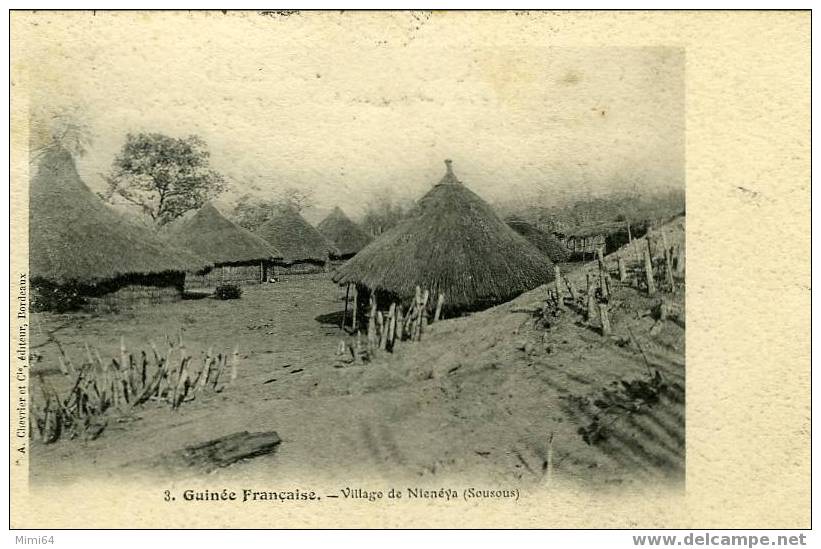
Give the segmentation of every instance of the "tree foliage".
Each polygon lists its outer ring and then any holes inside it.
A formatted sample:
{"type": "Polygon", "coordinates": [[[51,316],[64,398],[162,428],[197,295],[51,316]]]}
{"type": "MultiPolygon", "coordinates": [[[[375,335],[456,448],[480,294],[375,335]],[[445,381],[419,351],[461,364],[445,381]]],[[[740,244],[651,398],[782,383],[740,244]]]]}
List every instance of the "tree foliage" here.
{"type": "Polygon", "coordinates": [[[311,190],[305,190],[292,187],[286,187],[276,193],[273,198],[265,199],[247,194],[240,198],[234,208],[232,218],[235,223],[249,230],[254,230],[266,222],[277,209],[288,206],[299,213],[313,204],[313,194],[311,190]]]}
{"type": "Polygon", "coordinates": [[[137,206],[158,225],[164,225],[188,211],[201,207],[204,203],[224,190],[226,184],[223,176],[210,167],[210,154],[204,141],[196,135],[185,138],[175,138],[157,133],[127,134],[125,145],[114,161],[111,172],[106,176],[108,187],[105,197],[110,201],[117,196],[137,206]]]}
{"type": "Polygon", "coordinates": [[[413,202],[409,201],[403,202],[395,200],[390,193],[386,193],[370,201],[366,206],[366,210],[361,223],[362,228],[371,236],[376,237],[398,224],[407,214],[413,206],[413,202]]]}

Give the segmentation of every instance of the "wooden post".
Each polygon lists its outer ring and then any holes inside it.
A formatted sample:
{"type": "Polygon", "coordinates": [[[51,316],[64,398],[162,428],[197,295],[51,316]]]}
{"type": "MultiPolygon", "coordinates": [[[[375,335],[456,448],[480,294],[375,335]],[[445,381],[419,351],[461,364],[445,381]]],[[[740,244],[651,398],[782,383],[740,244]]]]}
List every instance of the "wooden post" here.
{"type": "Polygon", "coordinates": [[[606,267],[604,260],[603,253],[601,248],[597,248],[596,251],[598,260],[600,279],[600,285],[602,292],[602,296],[604,300],[609,300],[609,274],[606,267]]]}
{"type": "Polygon", "coordinates": [[[410,305],[405,317],[402,332],[403,337],[408,335],[408,339],[412,339],[415,323],[416,305],[415,301],[410,305]]]}
{"type": "Polygon", "coordinates": [[[593,280],[590,274],[588,272],[587,277],[587,322],[592,325],[593,321],[595,317],[595,306],[596,300],[595,300],[593,280]]]}
{"type": "Polygon", "coordinates": [[[672,252],[665,247],[665,252],[664,256],[665,264],[665,270],[668,283],[671,291],[675,291],[675,286],[672,269],[672,252]]]}
{"type": "Polygon", "coordinates": [[[418,323],[417,340],[421,340],[422,334],[423,331],[427,322],[427,305],[429,298],[429,290],[426,289],[422,297],[420,304],[419,310],[418,323]]]}
{"type": "Polygon", "coordinates": [[[546,470],[546,484],[551,486],[553,475],[553,444],[554,434],[555,433],[551,432],[548,440],[547,457],[546,470]]]}
{"type": "Polygon", "coordinates": [[[434,317],[433,321],[436,322],[440,319],[441,312],[444,301],[445,298],[444,293],[439,293],[434,317]]]}
{"type": "Polygon", "coordinates": [[[632,243],[632,237],[631,228],[629,220],[626,220],[627,229],[628,235],[628,242],[629,244],[632,243]]]}
{"type": "Polygon", "coordinates": [[[372,353],[376,346],[376,336],[377,310],[375,294],[371,291],[370,302],[370,310],[368,326],[368,351],[372,353]]]}
{"type": "Polygon", "coordinates": [[[418,286],[416,286],[415,291],[415,299],[414,306],[416,314],[412,327],[411,338],[412,341],[416,341],[418,337],[419,326],[421,321],[421,288],[418,286]]]}
{"type": "Polygon", "coordinates": [[[557,306],[560,310],[564,310],[563,292],[562,285],[562,279],[559,265],[554,265],[554,270],[556,298],[557,306]]]}
{"type": "Polygon", "coordinates": [[[578,303],[578,294],[575,287],[571,279],[565,277],[565,282],[571,297],[572,301],[574,305],[578,303]]]}
{"type": "Polygon", "coordinates": [[[685,263],[684,246],[680,244],[676,249],[676,260],[675,273],[680,276],[684,273],[685,269],[685,263]]]}
{"type": "Polygon", "coordinates": [[[398,308],[395,302],[391,304],[388,315],[389,321],[387,332],[387,343],[392,349],[394,344],[396,325],[396,317],[398,308]]]}
{"type": "Polygon", "coordinates": [[[623,257],[619,256],[617,260],[618,262],[618,266],[619,272],[620,282],[624,283],[627,279],[626,267],[623,257]]]}
{"type": "Polygon", "coordinates": [[[609,336],[612,332],[608,314],[608,308],[606,303],[599,303],[599,309],[601,321],[602,336],[609,336]]]}
{"type": "Polygon", "coordinates": [[[385,350],[387,342],[387,325],[389,324],[389,320],[380,312],[377,312],[379,331],[378,335],[379,349],[381,350],[385,350]]]}
{"type": "Polygon", "coordinates": [[[340,321],[339,329],[341,330],[344,329],[344,326],[347,315],[348,308],[348,304],[350,289],[350,283],[348,283],[346,287],[345,303],[344,306],[343,316],[340,321]]]}
{"type": "Polygon", "coordinates": [[[396,308],[395,330],[394,339],[401,341],[403,336],[404,326],[404,317],[401,304],[396,308]]]}
{"type": "Polygon", "coordinates": [[[358,331],[356,334],[356,340],[354,350],[354,356],[356,362],[362,362],[363,354],[364,354],[361,341],[361,335],[358,331]]]}
{"type": "Polygon", "coordinates": [[[648,250],[645,251],[644,261],[645,265],[645,272],[647,285],[648,295],[651,296],[655,295],[655,285],[653,273],[653,268],[649,247],[648,245],[648,250]]]}
{"type": "Polygon", "coordinates": [[[357,316],[358,314],[358,287],[354,284],[353,308],[352,315],[352,330],[355,331],[358,329],[358,320],[357,316]]]}

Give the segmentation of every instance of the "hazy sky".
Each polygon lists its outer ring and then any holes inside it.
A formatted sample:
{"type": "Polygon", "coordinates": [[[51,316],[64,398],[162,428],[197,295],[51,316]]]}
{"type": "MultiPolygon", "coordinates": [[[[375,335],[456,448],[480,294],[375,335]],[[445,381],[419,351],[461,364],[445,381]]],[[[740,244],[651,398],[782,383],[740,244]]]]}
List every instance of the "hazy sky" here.
{"type": "Polygon", "coordinates": [[[548,46],[549,18],[515,17],[511,14],[309,13],[270,17],[248,12],[239,14],[24,14],[13,18],[12,56],[32,90],[32,106],[81,105],[94,134],[94,143],[78,167],[92,189],[104,186],[98,173],[107,171],[127,132],[149,131],[178,136],[198,134],[208,142],[214,167],[225,174],[236,188],[227,199],[247,191],[261,195],[284,186],[311,188],[320,209],[339,205],[356,218],[367,201],[383,191],[400,198],[420,196],[443,175],[445,158],[452,158],[458,177],[490,202],[518,196],[543,199],[603,193],[612,188],[636,185],[641,189],[684,188],[684,52],[674,48],[573,48],[548,46]]]}

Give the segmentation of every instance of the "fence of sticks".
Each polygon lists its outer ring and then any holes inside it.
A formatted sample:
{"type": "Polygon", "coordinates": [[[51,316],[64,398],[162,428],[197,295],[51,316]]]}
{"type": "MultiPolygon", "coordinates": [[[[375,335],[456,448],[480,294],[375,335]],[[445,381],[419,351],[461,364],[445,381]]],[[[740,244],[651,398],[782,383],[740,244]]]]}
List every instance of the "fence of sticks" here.
{"type": "Polygon", "coordinates": [[[361,332],[357,331],[354,344],[350,346],[345,340],[341,340],[337,352],[340,362],[344,363],[368,361],[380,351],[392,352],[399,341],[420,342],[427,325],[440,319],[445,299],[443,292],[439,294],[434,308],[429,290],[416,286],[414,300],[405,308],[400,303],[392,302],[388,309],[383,311],[378,310],[376,297],[371,293],[369,305],[366,340],[363,345],[361,332]]]}
{"type": "Polygon", "coordinates": [[[94,440],[102,433],[111,417],[127,415],[132,409],[149,401],[161,402],[174,410],[206,391],[220,392],[227,384],[236,380],[239,355],[236,347],[229,362],[227,353],[213,354],[211,348],[197,361],[189,354],[180,336],[176,343],[168,339],[166,352],[160,352],[152,342],[150,354],[142,350],[138,356],[128,352],[121,337],[119,356],[104,360],[97,351],[85,346],[85,356],[80,366],[75,366],[62,351],[59,362],[62,373],[71,378],[71,388],[67,395],[61,396],[42,374],[37,377],[43,402],[34,401],[32,408],[32,435],[44,443],[53,443],[63,437],[71,438],[82,437],[88,440],[94,440]]]}
{"type": "Polygon", "coordinates": [[[658,306],[641,312],[639,316],[656,315],[657,321],[651,330],[651,334],[658,331],[665,320],[672,320],[684,325],[683,308],[664,296],[678,292],[684,276],[684,248],[682,244],[668,245],[665,233],[661,231],[660,238],[653,238],[650,234],[643,240],[633,241],[618,253],[616,259],[616,270],[612,271],[604,257],[600,247],[597,251],[597,268],[586,274],[586,287],[583,293],[577,290],[571,279],[562,276],[559,266],[555,267],[554,287],[549,290],[548,299],[539,315],[545,321],[570,307],[583,314],[588,325],[597,327],[603,336],[610,336],[612,332],[610,310],[614,303],[613,293],[620,286],[629,286],[652,298],[661,294],[658,306]],[[636,261],[628,260],[632,254],[636,261]]]}

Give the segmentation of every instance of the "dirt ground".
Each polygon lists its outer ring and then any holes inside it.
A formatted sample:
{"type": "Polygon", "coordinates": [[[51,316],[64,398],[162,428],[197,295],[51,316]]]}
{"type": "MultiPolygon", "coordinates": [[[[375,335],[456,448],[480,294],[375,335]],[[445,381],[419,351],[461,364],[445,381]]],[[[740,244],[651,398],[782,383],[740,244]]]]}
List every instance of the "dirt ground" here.
{"type": "MultiPolygon", "coordinates": [[[[181,334],[190,353],[232,352],[236,345],[242,359],[237,380],[222,392],[203,395],[174,411],[153,402],[136,409],[128,417],[111,417],[107,428],[96,441],[62,440],[50,445],[33,442],[31,476],[35,483],[73,482],[86,477],[134,475],[164,476],[164,470],[146,470],[145,464],[163,453],[239,431],[276,431],[283,441],[275,453],[216,471],[217,478],[305,476],[307,471],[320,471],[329,478],[372,477],[419,482],[464,479],[519,485],[542,483],[548,473],[560,481],[598,489],[624,490],[627,485],[657,485],[660,481],[683,487],[685,458],[684,421],[684,319],[658,321],[651,315],[640,316],[665,299],[683,309],[685,287],[680,279],[676,292],[648,297],[643,289],[617,284],[611,300],[612,337],[602,337],[597,326],[586,325],[581,309],[570,308],[551,320],[549,328],[537,322],[530,311],[541,309],[551,285],[538,288],[509,303],[462,318],[450,319],[429,326],[421,343],[402,343],[393,354],[385,353],[369,363],[340,366],[334,355],[341,339],[352,338],[336,327],[345,294],[325,275],[282,277],[276,284],[246,287],[239,301],[189,300],[103,316],[33,314],[32,351],[39,357],[31,371],[43,373],[50,384],[65,391],[68,381],[58,370],[56,339],[71,358],[81,359],[86,342],[104,357],[118,355],[121,335],[132,353],[181,334]],[[607,412],[597,405],[606,390],[618,392],[623,381],[646,380],[657,370],[666,388],[657,404],[607,412]],[[578,430],[604,424],[601,438],[588,444],[578,430]]],[[[643,238],[607,258],[612,265],[620,254],[633,266],[646,243],[643,238]]],[[[664,229],[670,246],[684,240],[683,218],[664,229]]],[[[580,290],[592,264],[576,264],[567,275],[580,290]]]]}

